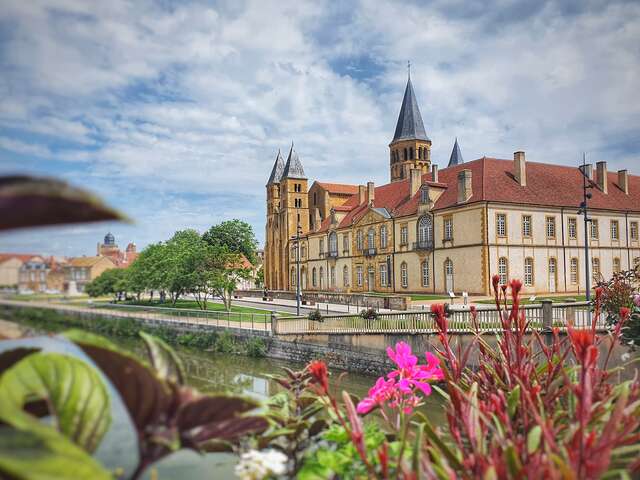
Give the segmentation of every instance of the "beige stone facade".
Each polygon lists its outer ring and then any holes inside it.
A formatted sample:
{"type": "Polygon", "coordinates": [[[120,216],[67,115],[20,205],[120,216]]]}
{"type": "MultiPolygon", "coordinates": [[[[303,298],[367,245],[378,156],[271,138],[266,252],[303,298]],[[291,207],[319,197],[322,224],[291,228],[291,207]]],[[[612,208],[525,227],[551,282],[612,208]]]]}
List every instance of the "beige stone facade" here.
{"type": "Polygon", "coordinates": [[[502,280],[518,278],[524,282],[524,294],[580,293],[585,291],[586,277],[584,217],[577,213],[583,197],[583,182],[590,187],[588,235],[590,282],[609,277],[614,271],[628,269],[640,263],[640,177],[623,170],[609,174],[605,162],[599,162],[596,169],[572,167],[527,161],[524,152],[515,152],[513,159],[503,160],[484,157],[465,163],[451,161],[447,168],[439,169],[432,162],[430,141],[423,130],[408,131],[406,125],[422,125],[422,119],[406,119],[407,110],[419,115],[412,89],[409,81],[394,140],[390,145],[390,183],[376,188],[370,181],[365,185],[345,185],[316,182],[307,190],[307,178],[288,178],[282,165],[278,177],[277,160],[267,187],[267,216],[265,258],[265,284],[270,289],[295,289],[299,261],[302,290],[314,291],[445,294],[449,293],[490,294],[492,275],[500,275],[502,280]],[[295,235],[298,224],[301,233],[299,260],[297,256],[295,235]]]}

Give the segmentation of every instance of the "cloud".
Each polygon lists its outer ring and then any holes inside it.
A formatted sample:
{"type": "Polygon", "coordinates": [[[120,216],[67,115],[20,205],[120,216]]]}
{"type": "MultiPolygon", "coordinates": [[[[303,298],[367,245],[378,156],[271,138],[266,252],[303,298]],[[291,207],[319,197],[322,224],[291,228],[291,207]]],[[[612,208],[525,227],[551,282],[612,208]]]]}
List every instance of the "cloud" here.
{"type": "MultiPolygon", "coordinates": [[[[510,157],[515,150],[524,149],[531,160],[575,165],[584,150],[592,161],[607,159],[613,168],[630,167],[637,161],[640,126],[640,50],[640,5],[632,2],[523,2],[498,0],[491,5],[468,1],[399,2],[371,0],[338,3],[326,1],[223,1],[213,4],[196,1],[174,4],[150,0],[97,2],[37,0],[30,2],[4,2],[0,14],[0,66],[0,170],[15,170],[16,164],[28,171],[59,175],[92,189],[139,221],[135,226],[94,225],[86,231],[55,230],[62,251],[91,249],[109,227],[143,244],[167,238],[177,228],[202,228],[236,215],[249,219],[261,239],[264,231],[264,186],[278,147],[286,151],[293,139],[310,179],[359,183],[388,181],[388,143],[392,136],[406,79],[406,60],[412,60],[412,77],[428,133],[433,141],[433,159],[442,166],[448,160],[454,137],[458,136],[466,160],[485,155],[510,157]]],[[[46,249],[53,247],[43,239],[28,244],[46,249]]]]}

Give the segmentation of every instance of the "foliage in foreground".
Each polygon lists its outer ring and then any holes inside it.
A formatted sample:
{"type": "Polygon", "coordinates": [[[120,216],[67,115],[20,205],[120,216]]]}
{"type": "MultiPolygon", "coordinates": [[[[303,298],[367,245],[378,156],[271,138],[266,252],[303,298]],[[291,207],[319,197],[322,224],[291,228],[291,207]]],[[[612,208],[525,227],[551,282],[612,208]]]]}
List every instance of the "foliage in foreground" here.
{"type": "MultiPolygon", "coordinates": [[[[94,460],[90,455],[100,443],[111,421],[110,400],[106,387],[95,368],[81,360],[64,354],[39,352],[32,348],[20,348],[0,354],[0,478],[113,478],[113,474],[94,460]],[[40,418],[53,416],[53,422],[41,422],[40,418]]],[[[264,430],[268,426],[264,417],[251,413],[259,406],[256,401],[239,396],[221,395],[204,395],[185,385],[184,369],[178,356],[161,340],[146,334],[141,334],[146,346],[150,365],[123,351],[106,339],[78,330],[71,330],[64,335],[83,350],[112,384],[126,408],[137,433],[139,463],[131,478],[140,478],[148,466],[177,450],[187,448],[200,452],[226,450],[247,435],[264,430]]]]}

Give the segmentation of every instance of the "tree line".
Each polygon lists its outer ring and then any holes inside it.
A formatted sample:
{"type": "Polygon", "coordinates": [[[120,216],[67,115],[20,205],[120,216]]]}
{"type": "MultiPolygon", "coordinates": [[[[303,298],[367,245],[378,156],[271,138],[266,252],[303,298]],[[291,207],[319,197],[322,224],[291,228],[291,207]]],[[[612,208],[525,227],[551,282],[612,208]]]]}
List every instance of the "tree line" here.
{"type": "Polygon", "coordinates": [[[113,295],[116,301],[132,295],[139,300],[141,295],[148,292],[152,302],[155,292],[159,292],[159,301],[162,303],[169,300],[174,306],[178,299],[186,295],[193,295],[200,309],[206,310],[208,301],[215,297],[221,298],[227,311],[231,306],[232,296],[240,280],[248,278],[252,269],[242,261],[244,256],[253,266],[257,263],[257,242],[251,226],[245,222],[238,220],[231,220],[213,226],[202,235],[192,229],[177,231],[169,240],[148,245],[131,265],[122,269],[109,269],[85,286],[86,293],[93,297],[109,295],[113,295]]]}

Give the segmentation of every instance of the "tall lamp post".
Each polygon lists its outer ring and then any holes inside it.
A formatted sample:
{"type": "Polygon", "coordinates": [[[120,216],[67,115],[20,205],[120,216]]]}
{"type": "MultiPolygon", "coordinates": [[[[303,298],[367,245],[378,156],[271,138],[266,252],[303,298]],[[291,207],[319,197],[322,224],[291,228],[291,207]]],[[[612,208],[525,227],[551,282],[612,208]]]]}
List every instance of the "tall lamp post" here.
{"type": "Polygon", "coordinates": [[[590,267],[589,244],[589,225],[592,220],[588,216],[588,200],[591,199],[592,195],[589,191],[593,186],[591,180],[587,178],[586,163],[585,155],[583,152],[583,162],[582,166],[583,180],[583,201],[581,202],[578,214],[582,214],[584,218],[584,232],[585,242],[584,246],[585,254],[585,275],[586,287],[585,292],[587,301],[590,301],[590,267]]]}

